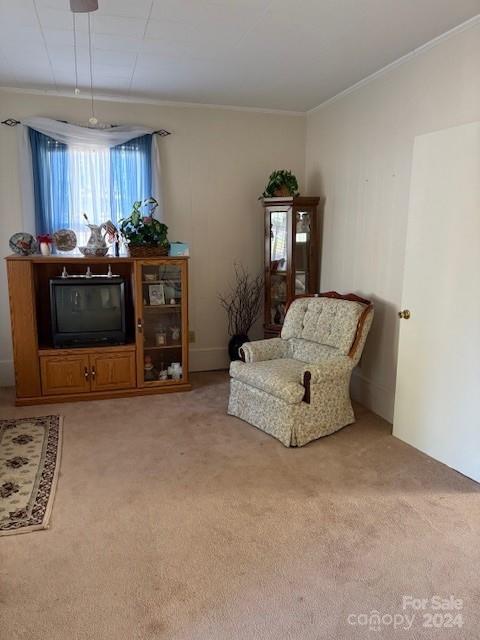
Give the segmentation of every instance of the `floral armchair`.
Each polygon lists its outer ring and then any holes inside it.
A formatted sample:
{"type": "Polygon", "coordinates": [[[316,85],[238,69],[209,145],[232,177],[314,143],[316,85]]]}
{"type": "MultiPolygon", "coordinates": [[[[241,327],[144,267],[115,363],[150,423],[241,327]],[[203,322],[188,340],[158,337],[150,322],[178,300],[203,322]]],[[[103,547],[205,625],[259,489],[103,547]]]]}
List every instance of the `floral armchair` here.
{"type": "Polygon", "coordinates": [[[319,296],[297,298],[292,302],[287,313],[280,337],[243,344],[240,351],[243,361],[232,361],[230,369],[230,393],[228,413],[240,418],[277,438],[286,446],[302,446],[310,441],[332,433],[353,422],[355,418],[350,399],[349,388],[352,371],[359,361],[373,318],[373,304],[353,294],[342,296],[333,291],[319,296]]]}

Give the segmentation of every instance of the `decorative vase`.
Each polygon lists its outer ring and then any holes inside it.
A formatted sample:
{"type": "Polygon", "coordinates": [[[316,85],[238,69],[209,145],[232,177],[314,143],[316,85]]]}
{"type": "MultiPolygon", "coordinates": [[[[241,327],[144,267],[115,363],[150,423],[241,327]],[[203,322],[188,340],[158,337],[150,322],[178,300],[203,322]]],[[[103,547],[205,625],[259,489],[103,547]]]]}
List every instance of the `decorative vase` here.
{"type": "Polygon", "coordinates": [[[86,225],[90,230],[90,236],[85,247],[79,247],[81,253],[85,256],[95,256],[99,257],[104,256],[107,254],[109,248],[105,240],[107,226],[107,222],[100,225],[96,225],[88,223],[86,225]],[[101,235],[103,230],[105,230],[105,234],[101,235]]]}
{"type": "Polygon", "coordinates": [[[85,225],[90,229],[90,236],[87,242],[87,247],[92,250],[108,248],[105,239],[106,234],[102,235],[102,230],[106,230],[106,223],[102,223],[101,225],[97,225],[89,224],[85,225]]]}
{"type": "Polygon", "coordinates": [[[50,243],[46,242],[40,242],[40,251],[41,255],[46,256],[50,256],[51,254],[51,250],[50,243]]]}
{"type": "Polygon", "coordinates": [[[242,359],[239,354],[239,349],[245,342],[249,342],[249,337],[245,334],[236,334],[231,337],[228,344],[228,348],[229,356],[231,361],[240,360],[242,359]]]}

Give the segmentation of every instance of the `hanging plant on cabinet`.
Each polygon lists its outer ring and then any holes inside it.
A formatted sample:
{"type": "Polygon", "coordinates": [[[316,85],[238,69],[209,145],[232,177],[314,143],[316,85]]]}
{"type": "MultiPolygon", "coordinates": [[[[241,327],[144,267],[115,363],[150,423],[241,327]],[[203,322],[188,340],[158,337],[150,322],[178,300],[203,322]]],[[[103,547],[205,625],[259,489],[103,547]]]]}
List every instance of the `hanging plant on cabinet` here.
{"type": "Polygon", "coordinates": [[[258,198],[283,197],[294,197],[299,195],[298,190],[298,182],[294,174],[288,170],[276,170],[270,174],[264,193],[258,198]]]}

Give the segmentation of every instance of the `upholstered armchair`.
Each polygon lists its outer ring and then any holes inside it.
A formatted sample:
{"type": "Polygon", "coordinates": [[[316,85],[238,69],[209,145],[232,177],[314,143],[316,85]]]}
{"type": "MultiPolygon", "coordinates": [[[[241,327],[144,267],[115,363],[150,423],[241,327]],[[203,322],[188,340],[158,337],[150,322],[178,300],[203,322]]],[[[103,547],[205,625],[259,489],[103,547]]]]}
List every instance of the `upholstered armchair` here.
{"type": "Polygon", "coordinates": [[[232,361],[230,369],[230,393],[228,413],[244,420],[277,438],[286,446],[302,446],[310,441],[334,432],[355,421],[349,390],[351,375],[360,358],[373,318],[373,304],[352,294],[342,296],[333,291],[319,296],[297,298],[289,307],[280,337],[246,343],[239,350],[244,361],[232,361]]]}

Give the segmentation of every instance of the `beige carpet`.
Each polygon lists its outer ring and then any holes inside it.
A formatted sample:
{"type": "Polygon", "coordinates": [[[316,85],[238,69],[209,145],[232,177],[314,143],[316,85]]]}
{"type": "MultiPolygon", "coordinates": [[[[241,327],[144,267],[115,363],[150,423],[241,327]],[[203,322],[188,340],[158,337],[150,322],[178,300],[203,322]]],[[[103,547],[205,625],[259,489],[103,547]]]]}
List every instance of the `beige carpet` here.
{"type": "Polygon", "coordinates": [[[225,373],[196,375],[193,393],[20,409],[11,408],[11,392],[3,392],[0,416],[7,417],[60,413],[65,416],[62,468],[49,530],[3,538],[0,543],[0,637],[6,639],[49,640],[297,640],[383,638],[478,639],[480,624],[480,486],[391,437],[389,424],[361,409],[357,424],[298,450],[286,448],[270,437],[225,414],[228,387],[225,373]],[[409,631],[394,629],[387,616],[380,631],[370,631],[361,616],[375,610],[384,616],[402,614],[402,595],[429,598],[438,594],[463,599],[463,629],[424,628],[421,611],[409,631]]]}

